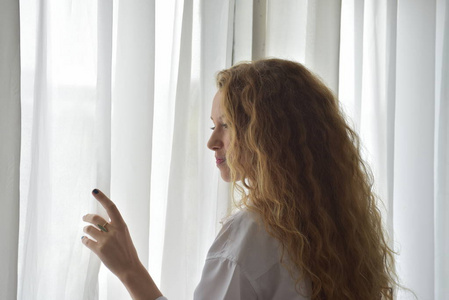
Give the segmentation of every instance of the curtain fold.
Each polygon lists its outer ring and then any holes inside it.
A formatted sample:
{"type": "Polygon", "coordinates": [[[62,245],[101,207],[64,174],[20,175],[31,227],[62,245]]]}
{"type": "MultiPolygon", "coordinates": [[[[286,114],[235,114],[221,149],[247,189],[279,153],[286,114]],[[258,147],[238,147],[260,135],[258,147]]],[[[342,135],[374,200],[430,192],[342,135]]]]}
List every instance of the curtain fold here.
{"type": "Polygon", "coordinates": [[[349,121],[358,132],[361,139],[361,149],[365,160],[369,163],[375,179],[374,186],[376,192],[383,203],[379,203],[384,220],[391,238],[393,238],[393,214],[394,134],[396,87],[396,43],[397,3],[393,1],[370,1],[361,2],[355,1],[344,1],[342,8],[339,78],[339,89],[338,93],[340,104],[349,121]]]}
{"type": "Polygon", "coordinates": [[[395,136],[394,153],[394,214],[393,223],[398,253],[398,272],[404,284],[414,290],[418,298],[435,297],[435,260],[434,187],[435,99],[435,57],[436,1],[422,1],[398,2],[397,27],[397,51],[396,68],[395,136]]]}
{"type": "Polygon", "coordinates": [[[435,224],[435,299],[444,299],[449,297],[449,287],[447,284],[447,278],[449,278],[449,244],[449,183],[449,0],[439,0],[437,3],[437,14],[436,23],[437,27],[436,44],[436,97],[435,110],[436,114],[435,133],[435,224]]]}
{"type": "Polygon", "coordinates": [[[354,128],[358,130],[360,125],[361,111],[362,72],[363,60],[363,29],[364,1],[349,0],[342,3],[341,12],[341,17],[340,26],[341,26],[339,66],[339,79],[338,96],[344,112],[349,116],[349,121],[354,128]]]}
{"type": "Polygon", "coordinates": [[[308,1],[306,32],[306,46],[304,60],[305,65],[319,76],[335,94],[338,94],[339,70],[340,38],[341,6],[343,1],[327,0],[308,1]]]}
{"type": "MultiPolygon", "coordinates": [[[[112,73],[112,36],[113,14],[113,1],[101,0],[97,2],[97,13],[96,15],[97,23],[96,33],[97,37],[97,46],[96,61],[97,65],[96,84],[96,103],[91,112],[95,115],[94,122],[94,141],[92,145],[95,160],[93,186],[100,188],[105,194],[110,195],[111,167],[111,139],[112,73]]],[[[88,267],[83,288],[84,292],[83,299],[98,299],[100,294],[102,299],[106,299],[107,295],[107,285],[105,281],[106,276],[105,272],[101,272],[99,277],[99,272],[101,264],[98,258],[93,253],[89,253],[88,267]]],[[[106,213],[98,203],[93,212],[97,212],[106,217],[106,213]]]]}
{"type": "MultiPolygon", "coordinates": [[[[127,223],[140,258],[144,266],[148,267],[150,212],[151,157],[152,147],[154,87],[155,5],[153,1],[140,0],[142,1],[118,1],[114,7],[117,11],[116,27],[113,38],[112,100],[111,133],[111,198],[117,205],[127,223]]],[[[108,272],[107,299],[122,299],[129,297],[127,291],[115,276],[108,272]]]]}
{"type": "Polygon", "coordinates": [[[17,292],[17,276],[19,221],[19,180],[20,158],[21,107],[20,102],[20,47],[19,2],[14,0],[9,0],[0,2],[0,192],[0,235],[2,239],[0,246],[0,299],[14,299],[17,292]]]}
{"type": "Polygon", "coordinates": [[[172,147],[171,146],[170,170],[168,177],[164,244],[161,269],[161,289],[169,299],[182,299],[191,296],[199,280],[207,251],[217,232],[217,221],[226,216],[227,210],[227,194],[226,187],[218,196],[218,171],[213,169],[214,153],[205,147],[209,135],[211,102],[215,93],[213,73],[230,65],[231,57],[228,27],[233,8],[230,2],[214,1],[176,1],[176,11],[182,11],[182,18],[175,24],[180,32],[179,40],[175,40],[172,55],[177,66],[175,84],[172,147]]]}
{"type": "Polygon", "coordinates": [[[29,51],[23,54],[27,63],[24,67],[24,73],[32,73],[35,79],[32,93],[22,93],[32,99],[23,99],[23,104],[31,101],[32,105],[24,105],[24,115],[32,114],[31,135],[22,134],[22,142],[30,147],[29,160],[22,160],[21,176],[29,177],[29,184],[22,186],[21,207],[21,227],[22,233],[18,299],[79,299],[96,294],[95,290],[91,293],[86,294],[84,284],[89,276],[88,263],[92,256],[80,246],[83,224],[81,217],[86,213],[94,210],[94,203],[87,198],[95,180],[94,132],[95,84],[96,42],[95,35],[96,23],[92,22],[91,16],[96,14],[95,7],[86,3],[77,2],[68,8],[65,1],[42,1],[37,2],[36,11],[21,10],[27,16],[33,16],[37,11],[36,24],[27,23],[29,19],[23,18],[23,27],[37,28],[35,39],[35,55],[29,51]]]}

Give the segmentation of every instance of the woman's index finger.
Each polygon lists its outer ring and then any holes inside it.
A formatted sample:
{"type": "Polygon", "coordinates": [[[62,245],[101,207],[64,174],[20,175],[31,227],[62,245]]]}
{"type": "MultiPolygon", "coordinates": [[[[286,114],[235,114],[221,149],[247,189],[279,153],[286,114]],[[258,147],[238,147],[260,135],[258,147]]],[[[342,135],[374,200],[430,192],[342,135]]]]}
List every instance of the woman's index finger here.
{"type": "Polygon", "coordinates": [[[106,195],[99,190],[95,188],[92,192],[93,195],[100,204],[104,207],[112,222],[120,223],[124,223],[124,221],[117,207],[114,202],[109,199],[106,195]]]}

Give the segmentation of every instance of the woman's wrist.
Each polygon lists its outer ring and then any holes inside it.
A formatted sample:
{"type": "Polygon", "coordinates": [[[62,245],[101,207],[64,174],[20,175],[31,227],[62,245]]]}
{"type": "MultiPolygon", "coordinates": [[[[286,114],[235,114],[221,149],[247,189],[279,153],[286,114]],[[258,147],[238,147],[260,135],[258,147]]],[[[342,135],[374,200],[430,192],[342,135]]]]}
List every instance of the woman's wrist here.
{"type": "Polygon", "coordinates": [[[163,295],[162,294],[156,285],[148,272],[144,266],[141,263],[138,267],[128,271],[118,276],[127,289],[131,296],[135,300],[154,300],[163,295]]]}

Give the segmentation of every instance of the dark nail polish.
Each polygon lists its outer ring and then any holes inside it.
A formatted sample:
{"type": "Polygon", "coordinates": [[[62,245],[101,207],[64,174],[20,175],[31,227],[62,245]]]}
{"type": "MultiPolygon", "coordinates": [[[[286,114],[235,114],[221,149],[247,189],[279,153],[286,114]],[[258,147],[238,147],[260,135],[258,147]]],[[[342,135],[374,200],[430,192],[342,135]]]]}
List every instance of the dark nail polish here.
{"type": "Polygon", "coordinates": [[[94,194],[98,194],[99,192],[99,190],[98,189],[94,189],[93,192],[94,194]]]}
{"type": "Polygon", "coordinates": [[[82,236],[81,239],[82,241],[85,236],[82,236]]]}

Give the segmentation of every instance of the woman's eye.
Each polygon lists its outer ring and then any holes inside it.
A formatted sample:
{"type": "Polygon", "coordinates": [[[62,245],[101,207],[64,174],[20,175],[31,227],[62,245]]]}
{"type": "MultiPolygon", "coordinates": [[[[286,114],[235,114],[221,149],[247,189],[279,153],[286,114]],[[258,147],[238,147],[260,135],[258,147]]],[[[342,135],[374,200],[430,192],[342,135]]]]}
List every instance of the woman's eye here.
{"type": "MultiPolygon", "coordinates": [[[[226,129],[228,128],[228,124],[220,124],[220,126],[226,129]]],[[[214,130],[215,130],[216,127],[214,126],[209,129],[214,130]]]]}

